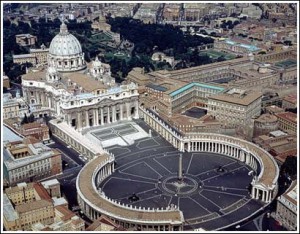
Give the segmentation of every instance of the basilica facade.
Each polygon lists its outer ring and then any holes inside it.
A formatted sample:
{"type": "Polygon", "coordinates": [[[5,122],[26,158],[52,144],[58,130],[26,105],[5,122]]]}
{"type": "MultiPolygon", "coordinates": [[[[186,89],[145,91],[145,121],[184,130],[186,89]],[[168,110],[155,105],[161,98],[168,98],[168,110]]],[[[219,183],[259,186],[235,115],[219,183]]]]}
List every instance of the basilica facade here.
{"type": "Polygon", "coordinates": [[[46,113],[65,122],[70,126],[79,131],[85,128],[107,124],[123,120],[129,120],[133,118],[138,118],[138,94],[137,87],[134,83],[120,84],[116,84],[114,78],[111,77],[110,66],[103,63],[96,57],[95,61],[88,63],[84,60],[84,54],[78,40],[69,32],[65,23],[62,23],[59,34],[54,37],[50,45],[48,57],[47,66],[33,69],[22,76],[22,85],[24,98],[29,103],[32,113],[46,113]]]}

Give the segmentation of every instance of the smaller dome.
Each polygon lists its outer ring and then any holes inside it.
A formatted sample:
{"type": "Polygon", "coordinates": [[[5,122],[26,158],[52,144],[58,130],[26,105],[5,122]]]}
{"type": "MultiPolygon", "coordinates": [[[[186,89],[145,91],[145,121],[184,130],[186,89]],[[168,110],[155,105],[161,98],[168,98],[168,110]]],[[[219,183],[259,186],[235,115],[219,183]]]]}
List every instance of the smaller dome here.
{"type": "Polygon", "coordinates": [[[96,68],[101,67],[102,63],[101,62],[98,58],[98,56],[96,56],[95,61],[92,62],[94,68],[95,68],[98,67],[96,68]]]}

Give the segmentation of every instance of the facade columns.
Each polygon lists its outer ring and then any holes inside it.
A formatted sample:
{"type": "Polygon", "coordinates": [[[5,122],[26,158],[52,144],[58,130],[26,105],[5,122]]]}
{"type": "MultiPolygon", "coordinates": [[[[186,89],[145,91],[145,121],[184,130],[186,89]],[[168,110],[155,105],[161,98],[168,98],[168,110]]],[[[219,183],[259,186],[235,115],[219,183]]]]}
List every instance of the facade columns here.
{"type": "Polygon", "coordinates": [[[104,125],[104,119],[103,108],[100,109],[100,113],[101,117],[100,115],[101,121],[101,125],[104,125]]]}
{"type": "Polygon", "coordinates": [[[110,123],[110,109],[108,105],[107,108],[107,123],[110,123]]]}
{"type": "Polygon", "coordinates": [[[89,125],[89,115],[88,110],[85,111],[86,119],[86,127],[90,126],[89,125]]]}
{"type": "Polygon", "coordinates": [[[49,96],[48,97],[48,105],[50,109],[52,108],[51,105],[51,100],[49,96]]]}
{"type": "Polygon", "coordinates": [[[95,110],[95,121],[94,126],[98,126],[99,124],[99,111],[97,107],[95,110]]]}
{"type": "Polygon", "coordinates": [[[127,117],[128,120],[131,120],[130,108],[129,104],[130,105],[127,101],[126,103],[126,107],[127,117]]]}
{"type": "Polygon", "coordinates": [[[120,106],[120,120],[123,120],[123,103],[121,103],[120,106]]]}
{"type": "Polygon", "coordinates": [[[135,113],[134,118],[137,118],[135,119],[139,118],[139,111],[138,100],[136,100],[135,103],[135,113]]]}
{"type": "Polygon", "coordinates": [[[81,117],[82,113],[81,112],[77,112],[77,129],[80,130],[81,130],[82,126],[82,117],[81,119],[82,115],[81,117]]]}
{"type": "Polygon", "coordinates": [[[112,122],[116,122],[116,107],[114,104],[112,107],[112,122]]]}
{"type": "Polygon", "coordinates": [[[93,117],[93,121],[92,126],[96,126],[96,113],[95,109],[92,109],[93,117]]]}

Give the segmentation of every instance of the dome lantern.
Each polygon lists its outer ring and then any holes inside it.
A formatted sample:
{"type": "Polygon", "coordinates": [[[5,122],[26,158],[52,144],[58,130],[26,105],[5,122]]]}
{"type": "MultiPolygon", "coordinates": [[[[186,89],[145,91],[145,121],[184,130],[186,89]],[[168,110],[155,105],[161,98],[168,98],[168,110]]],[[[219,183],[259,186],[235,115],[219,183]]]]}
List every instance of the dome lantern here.
{"type": "Polygon", "coordinates": [[[60,27],[60,34],[63,35],[67,35],[68,33],[67,25],[63,22],[62,23],[60,27]]]}

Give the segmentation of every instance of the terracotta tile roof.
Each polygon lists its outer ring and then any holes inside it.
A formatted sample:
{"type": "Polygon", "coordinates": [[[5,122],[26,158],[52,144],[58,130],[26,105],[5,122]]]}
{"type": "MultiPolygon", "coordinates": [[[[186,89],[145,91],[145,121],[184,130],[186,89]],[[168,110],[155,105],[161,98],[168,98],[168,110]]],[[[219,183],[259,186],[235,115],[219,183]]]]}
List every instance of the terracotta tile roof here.
{"type": "Polygon", "coordinates": [[[62,215],[61,220],[65,221],[71,219],[74,215],[75,217],[75,214],[63,205],[58,205],[60,206],[56,206],[55,209],[60,212],[63,216],[62,215]]]}
{"type": "Polygon", "coordinates": [[[16,206],[15,209],[18,213],[24,213],[36,210],[47,207],[49,207],[53,206],[52,203],[52,202],[45,200],[36,200],[38,201],[34,201],[27,203],[26,203],[19,205],[16,206]]]}
{"type": "Polygon", "coordinates": [[[297,114],[290,112],[284,112],[282,113],[277,113],[276,116],[282,119],[285,119],[286,120],[297,124],[297,114]]]}
{"type": "Polygon", "coordinates": [[[33,186],[36,192],[40,198],[42,200],[46,200],[52,202],[52,199],[45,188],[40,184],[38,183],[34,183],[33,186]]]}

